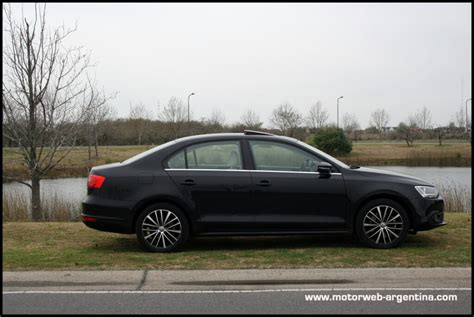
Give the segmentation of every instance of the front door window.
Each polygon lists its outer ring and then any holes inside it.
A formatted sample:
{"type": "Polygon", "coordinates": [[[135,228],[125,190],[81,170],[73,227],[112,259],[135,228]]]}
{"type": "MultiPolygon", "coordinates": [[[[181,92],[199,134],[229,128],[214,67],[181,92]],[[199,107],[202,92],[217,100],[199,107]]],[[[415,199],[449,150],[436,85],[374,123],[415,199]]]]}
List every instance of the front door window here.
{"type": "Polygon", "coordinates": [[[317,158],[309,153],[294,146],[289,145],[277,142],[255,140],[249,142],[253,156],[256,170],[283,171],[312,172],[316,172],[318,166],[321,161],[317,158]]]}

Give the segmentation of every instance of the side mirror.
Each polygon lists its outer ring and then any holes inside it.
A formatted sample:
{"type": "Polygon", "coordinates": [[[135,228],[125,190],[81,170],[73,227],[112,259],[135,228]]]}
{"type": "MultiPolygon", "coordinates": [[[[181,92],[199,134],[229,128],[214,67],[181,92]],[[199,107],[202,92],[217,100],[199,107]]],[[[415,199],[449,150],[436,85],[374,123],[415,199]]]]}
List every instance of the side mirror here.
{"type": "Polygon", "coordinates": [[[331,173],[331,171],[332,165],[326,162],[321,162],[318,166],[317,171],[322,175],[330,175],[331,173]]]}

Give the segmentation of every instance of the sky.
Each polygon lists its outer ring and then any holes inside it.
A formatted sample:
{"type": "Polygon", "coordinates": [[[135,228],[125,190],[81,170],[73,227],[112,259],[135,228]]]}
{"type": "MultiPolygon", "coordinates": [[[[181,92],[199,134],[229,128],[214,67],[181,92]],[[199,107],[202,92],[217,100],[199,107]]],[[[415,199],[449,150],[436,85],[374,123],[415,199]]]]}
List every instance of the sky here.
{"type": "MultiPolygon", "coordinates": [[[[252,108],[269,128],[272,110],[282,103],[288,102],[303,114],[307,114],[311,105],[319,100],[329,113],[331,122],[336,122],[336,100],[340,95],[340,119],[344,113],[355,114],[362,128],[369,125],[370,115],[376,108],[384,108],[390,115],[389,125],[394,126],[425,105],[430,110],[434,124],[448,124],[467,98],[471,97],[471,3],[439,4],[350,4],[309,4],[181,3],[169,4],[147,3],[101,3],[61,4],[49,3],[47,7],[47,21],[51,28],[59,25],[74,26],[77,21],[78,29],[68,39],[68,45],[80,45],[91,52],[92,59],[96,64],[92,72],[100,86],[107,92],[119,92],[111,103],[117,110],[118,116],[127,117],[130,104],[144,103],[156,118],[159,107],[163,108],[171,97],[175,96],[187,103],[187,96],[194,91],[189,103],[195,119],[208,116],[216,109],[223,113],[227,124],[236,122],[247,109],[252,108]]],[[[15,15],[23,14],[27,17],[33,12],[34,4],[11,4],[15,15]]]]}

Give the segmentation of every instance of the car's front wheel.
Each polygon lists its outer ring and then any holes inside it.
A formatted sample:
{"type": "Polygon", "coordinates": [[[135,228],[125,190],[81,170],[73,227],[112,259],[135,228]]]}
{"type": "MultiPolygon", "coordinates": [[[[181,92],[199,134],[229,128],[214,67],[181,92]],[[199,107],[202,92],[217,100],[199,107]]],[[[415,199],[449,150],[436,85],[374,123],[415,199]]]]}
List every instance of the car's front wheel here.
{"type": "Polygon", "coordinates": [[[409,219],[405,210],[401,205],[394,201],[389,199],[376,199],[363,206],[357,216],[356,221],[356,232],[361,242],[370,247],[377,248],[392,248],[397,246],[406,238],[409,227],[409,219]]]}
{"type": "Polygon", "coordinates": [[[186,217],[182,211],[176,207],[170,204],[154,204],[144,209],[138,218],[136,224],[136,233],[139,241],[148,251],[157,252],[165,252],[176,251],[186,243],[189,235],[189,225],[186,217]]]}

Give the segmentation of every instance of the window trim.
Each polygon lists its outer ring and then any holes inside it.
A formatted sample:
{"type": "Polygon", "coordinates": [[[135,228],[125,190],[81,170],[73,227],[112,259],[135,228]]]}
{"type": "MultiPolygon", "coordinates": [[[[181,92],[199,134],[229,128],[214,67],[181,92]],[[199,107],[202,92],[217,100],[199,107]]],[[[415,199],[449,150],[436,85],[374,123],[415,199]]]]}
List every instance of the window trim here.
{"type": "MultiPolygon", "coordinates": [[[[301,174],[320,175],[320,173],[318,172],[294,171],[290,171],[268,170],[260,170],[238,169],[240,170],[234,169],[202,169],[170,168],[165,168],[165,171],[184,171],[207,172],[236,172],[259,173],[276,173],[297,174],[301,174]]],[[[342,173],[338,172],[331,172],[330,176],[342,176],[342,173]]]]}

